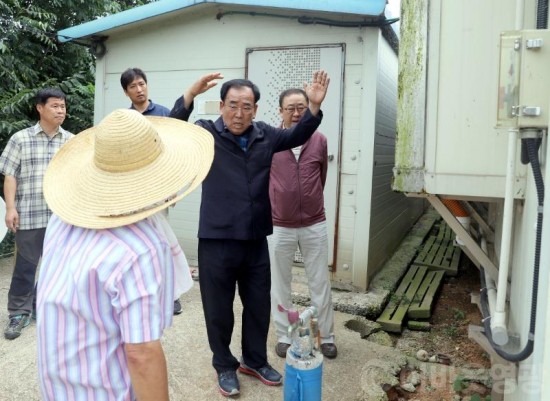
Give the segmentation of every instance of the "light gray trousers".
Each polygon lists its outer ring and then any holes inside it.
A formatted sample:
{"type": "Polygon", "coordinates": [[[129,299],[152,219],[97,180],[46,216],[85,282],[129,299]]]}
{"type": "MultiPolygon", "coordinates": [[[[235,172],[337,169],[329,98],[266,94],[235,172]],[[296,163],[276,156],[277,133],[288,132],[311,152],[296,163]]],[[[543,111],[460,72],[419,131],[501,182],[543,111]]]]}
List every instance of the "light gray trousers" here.
{"type": "Polygon", "coordinates": [[[296,228],[287,228],[274,226],[274,232],[268,239],[271,267],[271,309],[276,331],[278,342],[291,344],[291,339],[286,335],[289,323],[286,313],[278,311],[277,307],[280,303],[286,308],[292,308],[291,290],[292,270],[295,252],[298,246],[302,256],[307,277],[310,296],[312,305],[318,309],[319,315],[318,319],[321,338],[321,343],[334,343],[334,322],[328,266],[328,245],[326,220],[308,227],[296,228]]]}

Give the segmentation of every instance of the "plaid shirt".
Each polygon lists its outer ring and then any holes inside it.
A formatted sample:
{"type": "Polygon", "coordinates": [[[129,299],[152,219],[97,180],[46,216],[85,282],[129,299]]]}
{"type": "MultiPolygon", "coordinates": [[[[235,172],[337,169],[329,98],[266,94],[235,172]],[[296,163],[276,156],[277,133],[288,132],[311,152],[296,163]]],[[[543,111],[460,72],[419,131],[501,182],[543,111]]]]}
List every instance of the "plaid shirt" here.
{"type": "Polygon", "coordinates": [[[50,160],[61,146],[74,135],[60,127],[57,134],[50,138],[42,129],[38,122],[35,126],[24,129],[14,134],[9,140],[0,158],[0,172],[7,176],[14,176],[17,182],[15,205],[19,215],[19,229],[25,230],[42,228],[46,227],[51,214],[44,198],[42,189],[43,177],[50,160]]]}

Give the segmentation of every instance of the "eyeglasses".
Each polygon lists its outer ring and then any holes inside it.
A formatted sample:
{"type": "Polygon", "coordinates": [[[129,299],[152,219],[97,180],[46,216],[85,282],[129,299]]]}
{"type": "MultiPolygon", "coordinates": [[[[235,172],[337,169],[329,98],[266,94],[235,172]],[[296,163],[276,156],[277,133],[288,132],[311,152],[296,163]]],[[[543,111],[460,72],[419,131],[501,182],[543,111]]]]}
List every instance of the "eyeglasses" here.
{"type": "Polygon", "coordinates": [[[240,107],[233,104],[225,105],[227,107],[228,107],[230,111],[235,113],[238,111],[236,110],[241,110],[242,113],[247,114],[252,113],[254,109],[254,107],[250,105],[245,105],[240,107]]]}
{"type": "Polygon", "coordinates": [[[307,107],[303,106],[299,106],[295,107],[294,106],[290,106],[283,109],[289,114],[293,114],[297,111],[300,115],[301,114],[305,111],[307,107]]]}

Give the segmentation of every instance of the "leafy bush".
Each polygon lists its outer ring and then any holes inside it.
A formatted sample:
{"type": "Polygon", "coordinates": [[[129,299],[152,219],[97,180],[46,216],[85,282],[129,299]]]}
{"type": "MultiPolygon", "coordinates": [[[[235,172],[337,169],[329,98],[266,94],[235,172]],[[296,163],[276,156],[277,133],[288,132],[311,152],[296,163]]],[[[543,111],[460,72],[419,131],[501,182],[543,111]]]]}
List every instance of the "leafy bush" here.
{"type": "Polygon", "coordinates": [[[15,238],[14,234],[10,231],[8,231],[8,232],[4,238],[0,243],[0,258],[3,258],[8,257],[13,255],[15,250],[15,238]]]}
{"type": "MultiPolygon", "coordinates": [[[[95,60],[88,50],[85,43],[68,42],[62,43],[58,41],[57,34],[59,30],[140,5],[150,2],[145,0],[0,0],[0,152],[4,149],[8,140],[15,132],[35,124],[38,117],[33,99],[39,89],[52,86],[61,88],[67,94],[67,117],[63,125],[66,130],[77,133],[91,126],[93,122],[95,60]]],[[[4,180],[0,180],[1,188],[4,180]]]]}

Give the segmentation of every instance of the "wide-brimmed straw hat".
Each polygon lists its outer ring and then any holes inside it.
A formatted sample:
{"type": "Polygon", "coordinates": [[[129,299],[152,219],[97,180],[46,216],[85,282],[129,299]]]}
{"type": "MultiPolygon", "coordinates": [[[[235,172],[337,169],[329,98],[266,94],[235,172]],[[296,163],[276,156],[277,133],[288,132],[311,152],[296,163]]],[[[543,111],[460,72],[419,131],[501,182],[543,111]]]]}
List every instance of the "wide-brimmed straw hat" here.
{"type": "Polygon", "coordinates": [[[167,117],[144,117],[135,110],[121,109],[111,113],[97,125],[80,133],[66,143],[51,160],[44,177],[44,194],[48,207],[64,221],[76,226],[94,229],[118,227],[136,222],[161,210],[183,198],[202,182],[210,169],[214,154],[214,142],[210,133],[199,126],[167,117]]]}

